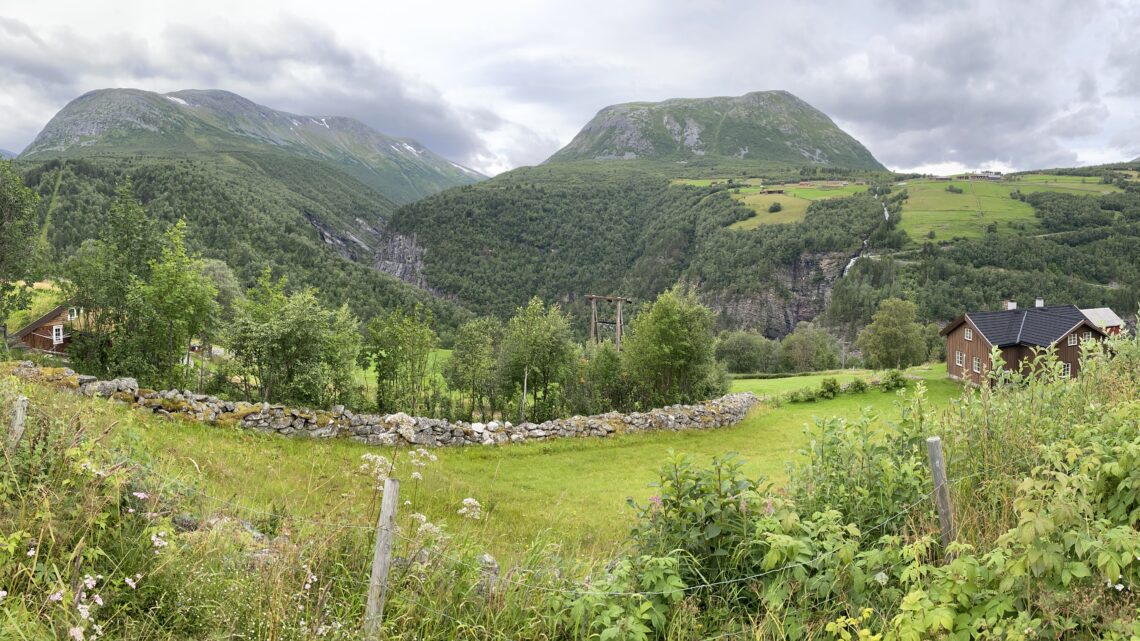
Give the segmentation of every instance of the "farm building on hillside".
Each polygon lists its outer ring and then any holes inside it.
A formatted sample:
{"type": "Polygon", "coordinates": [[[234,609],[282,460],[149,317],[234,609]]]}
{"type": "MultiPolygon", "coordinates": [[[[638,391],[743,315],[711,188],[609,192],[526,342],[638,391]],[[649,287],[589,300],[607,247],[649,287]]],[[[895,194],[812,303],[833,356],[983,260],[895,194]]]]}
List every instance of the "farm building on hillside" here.
{"type": "Polygon", "coordinates": [[[1018,309],[1011,303],[1005,311],[968,312],[946,325],[940,332],[947,340],[947,370],[951,378],[970,381],[980,385],[992,367],[991,352],[993,347],[998,347],[1006,369],[1028,373],[1035,351],[1052,347],[1062,365],[1064,377],[1076,377],[1079,372],[1080,342],[1089,339],[1103,340],[1107,334],[1090,321],[1075,305],[1067,305],[1018,309]]]}
{"type": "Polygon", "coordinates": [[[1105,307],[1103,308],[1081,309],[1082,313],[1096,326],[1104,330],[1107,335],[1118,335],[1124,332],[1124,321],[1110,308],[1105,307]]]}
{"type": "Polygon", "coordinates": [[[72,331],[75,323],[79,320],[80,310],[68,301],[38,318],[8,337],[9,344],[13,346],[19,346],[51,354],[64,354],[68,345],[71,341],[72,331]]]}

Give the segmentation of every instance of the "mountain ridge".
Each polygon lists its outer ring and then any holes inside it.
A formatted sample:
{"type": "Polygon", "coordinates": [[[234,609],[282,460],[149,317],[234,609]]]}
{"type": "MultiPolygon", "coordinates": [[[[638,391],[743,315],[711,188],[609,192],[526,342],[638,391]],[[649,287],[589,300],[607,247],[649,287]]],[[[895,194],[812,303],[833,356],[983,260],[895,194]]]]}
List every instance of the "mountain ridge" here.
{"type": "Polygon", "coordinates": [[[163,94],[136,89],[100,89],[78,96],[57,113],[23,152],[20,158],[35,159],[101,154],[136,153],[175,155],[237,151],[280,151],[334,165],[397,203],[407,203],[451,187],[477,182],[485,176],[440,156],[413,139],[388,136],[352,118],[337,116],[305,116],[274,109],[225,90],[182,90],[163,94]]]}
{"type": "Polygon", "coordinates": [[[18,154],[14,152],[9,151],[5,149],[0,149],[0,159],[12,159],[18,156],[18,154]]]}
{"type": "Polygon", "coordinates": [[[736,162],[778,163],[790,165],[831,165],[857,169],[886,170],[863,145],[841,129],[824,113],[787,91],[756,91],[736,97],[676,98],[658,102],[633,102],[610,105],[599,111],[567,145],[547,159],[544,164],[584,160],[646,160],[671,161],[680,164],[696,161],[704,163],[718,159],[736,162]]]}

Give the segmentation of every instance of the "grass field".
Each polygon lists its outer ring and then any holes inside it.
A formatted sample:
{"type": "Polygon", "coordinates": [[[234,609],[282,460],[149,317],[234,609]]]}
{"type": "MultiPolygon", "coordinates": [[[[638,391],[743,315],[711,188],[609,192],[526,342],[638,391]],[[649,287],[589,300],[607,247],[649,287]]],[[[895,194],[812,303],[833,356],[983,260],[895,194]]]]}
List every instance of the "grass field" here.
{"type": "MultiPolygon", "coordinates": [[[[440,460],[426,469],[423,482],[410,481],[404,453],[379,450],[345,441],[306,441],[164,419],[103,403],[86,404],[106,414],[101,423],[114,425],[114,437],[133,448],[136,460],[150,457],[161,476],[192,484],[205,494],[203,512],[232,512],[250,519],[275,507],[312,520],[369,526],[376,500],[367,479],[358,472],[362,453],[375,452],[397,457],[396,475],[405,480],[400,496],[414,502],[409,508],[443,521],[455,535],[478,537],[497,557],[508,559],[543,533],[564,543],[565,552],[599,558],[611,553],[631,525],[633,514],[626,504],[627,496],[643,502],[655,492],[650,485],[671,450],[690,454],[703,463],[716,455],[737,451],[747,462],[747,472],[778,480],[805,440],[803,429],[817,418],[835,416],[855,417],[866,409],[888,420],[898,415],[899,396],[875,390],[825,401],[758,407],[738,426],[716,430],[624,435],[608,439],[574,439],[487,448],[477,447],[435,450],[440,460]],[[488,511],[488,518],[474,524],[455,515],[464,497],[476,497],[488,511]]],[[[939,365],[911,370],[926,381],[929,402],[945,407],[961,387],[945,378],[945,366],[939,365]]],[[[738,388],[768,389],[777,382],[736,381],[738,388]]],[[[809,377],[797,377],[795,385],[818,384],[809,377]]]]}
{"type": "Polygon", "coordinates": [[[823,380],[829,378],[834,378],[842,385],[848,383],[857,378],[869,381],[873,374],[872,370],[838,370],[831,372],[827,372],[805,376],[793,376],[781,378],[763,379],[736,379],[732,381],[731,392],[738,392],[750,391],[760,396],[777,395],[805,388],[818,388],[823,380]]]}
{"type": "Polygon", "coordinates": [[[791,223],[803,220],[811,203],[816,200],[848,196],[867,190],[866,185],[830,185],[826,183],[812,183],[812,186],[804,187],[797,184],[758,186],[745,186],[733,192],[732,196],[756,212],[755,216],[733,224],[731,228],[744,230],[753,229],[761,225],[791,223]],[[777,201],[782,205],[781,211],[773,213],[768,211],[770,206],[777,201]],[[784,194],[765,194],[760,192],[766,189],[784,189],[784,194]]]}
{"type": "Polygon", "coordinates": [[[903,206],[900,228],[907,232],[914,242],[920,243],[930,239],[930,232],[934,232],[934,240],[948,240],[956,237],[971,238],[984,236],[987,226],[996,223],[999,234],[1018,234],[1035,233],[1040,227],[1030,205],[1010,197],[1011,192],[1018,190],[1024,193],[1048,191],[1081,195],[1095,195],[1120,190],[1116,186],[1101,184],[1100,179],[1074,176],[1054,176],[1039,174],[1018,175],[1014,180],[993,181],[955,181],[913,180],[904,185],[909,197],[903,206]],[[963,190],[960,194],[946,191],[948,184],[963,190]]]}

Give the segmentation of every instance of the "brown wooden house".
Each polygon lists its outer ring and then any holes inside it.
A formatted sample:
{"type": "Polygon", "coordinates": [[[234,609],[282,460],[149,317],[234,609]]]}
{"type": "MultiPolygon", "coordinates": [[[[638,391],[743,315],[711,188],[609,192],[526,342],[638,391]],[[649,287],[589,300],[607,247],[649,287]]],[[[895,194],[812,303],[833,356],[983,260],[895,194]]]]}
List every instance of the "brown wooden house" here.
{"type": "Polygon", "coordinates": [[[1057,358],[1062,364],[1063,376],[1074,377],[1079,374],[1080,342],[1089,339],[1103,340],[1106,334],[1097,327],[1074,305],[1055,306],[983,312],[969,312],[952,321],[940,331],[947,341],[947,367],[950,378],[981,383],[992,368],[991,351],[993,347],[998,347],[1007,369],[1027,373],[1035,351],[1053,348],[1057,358]]]}
{"type": "Polygon", "coordinates": [[[80,310],[70,303],[64,303],[27,325],[8,337],[9,344],[52,354],[63,355],[71,340],[73,325],[79,321],[80,310]]]}

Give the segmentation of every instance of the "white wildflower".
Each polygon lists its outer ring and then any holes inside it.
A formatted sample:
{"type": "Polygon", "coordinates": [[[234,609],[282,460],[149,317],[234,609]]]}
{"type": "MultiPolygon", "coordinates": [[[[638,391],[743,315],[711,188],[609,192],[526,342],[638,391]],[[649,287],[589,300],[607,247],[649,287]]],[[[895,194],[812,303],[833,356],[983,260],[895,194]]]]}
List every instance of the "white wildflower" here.
{"type": "Polygon", "coordinates": [[[393,470],[393,466],[387,457],[380,455],[370,453],[366,453],[361,456],[363,462],[360,467],[360,472],[369,476],[374,481],[374,488],[378,491],[383,491],[385,481],[391,474],[393,470]]]}
{"type": "Polygon", "coordinates": [[[463,507],[457,511],[458,514],[466,518],[477,520],[481,518],[482,514],[482,506],[476,499],[470,497],[463,499],[463,507]]]}
{"type": "Polygon", "coordinates": [[[33,557],[36,555],[37,549],[36,547],[30,547],[28,551],[27,552],[27,556],[29,557],[33,557]]]}
{"type": "Polygon", "coordinates": [[[83,583],[88,589],[92,589],[96,586],[96,581],[93,577],[89,575],[85,575],[83,579],[83,583]]]}
{"type": "Polygon", "coordinates": [[[880,584],[881,586],[885,586],[888,582],[889,578],[885,572],[881,571],[874,576],[874,580],[880,584]]]}
{"type": "Polygon", "coordinates": [[[83,628],[79,627],[73,627],[69,629],[69,636],[76,641],[84,641],[84,632],[83,628]]]}
{"type": "Polygon", "coordinates": [[[123,582],[128,585],[131,589],[135,589],[137,588],[137,584],[135,580],[130,577],[126,577],[123,582]]]}
{"type": "Polygon", "coordinates": [[[135,491],[137,492],[132,492],[132,496],[140,500],[146,500],[150,497],[147,493],[139,491],[135,491]]]}
{"type": "Polygon", "coordinates": [[[0,590],[0,602],[1,602],[7,597],[8,593],[6,590],[0,590]]]}
{"type": "Polygon", "coordinates": [[[81,603],[76,606],[79,613],[81,619],[86,620],[90,619],[90,606],[86,604],[81,603]]]}

